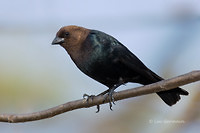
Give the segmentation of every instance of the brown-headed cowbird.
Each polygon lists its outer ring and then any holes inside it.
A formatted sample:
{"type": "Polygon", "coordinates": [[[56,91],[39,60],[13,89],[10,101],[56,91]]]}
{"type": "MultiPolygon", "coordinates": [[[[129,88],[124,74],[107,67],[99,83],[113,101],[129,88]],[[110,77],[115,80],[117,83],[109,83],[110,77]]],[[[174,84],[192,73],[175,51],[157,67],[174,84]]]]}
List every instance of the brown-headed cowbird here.
{"type": "MultiPolygon", "coordinates": [[[[119,86],[128,82],[139,83],[145,85],[157,82],[164,79],[153,72],[149,69],[130,51],[121,43],[113,37],[103,32],[95,30],[87,29],[82,27],[74,26],[67,26],[61,28],[57,33],[55,38],[51,44],[59,44],[67,51],[71,58],[79,69],[84,73],[90,77],[94,79],[108,87],[109,89],[100,94],[104,94],[108,93],[109,98],[110,102],[110,109],[112,106],[111,102],[115,103],[112,95],[115,89],[119,86]]],[[[171,106],[180,100],[180,95],[187,95],[190,93],[178,87],[171,90],[163,91],[157,93],[161,98],[167,105],[171,106]]]]}

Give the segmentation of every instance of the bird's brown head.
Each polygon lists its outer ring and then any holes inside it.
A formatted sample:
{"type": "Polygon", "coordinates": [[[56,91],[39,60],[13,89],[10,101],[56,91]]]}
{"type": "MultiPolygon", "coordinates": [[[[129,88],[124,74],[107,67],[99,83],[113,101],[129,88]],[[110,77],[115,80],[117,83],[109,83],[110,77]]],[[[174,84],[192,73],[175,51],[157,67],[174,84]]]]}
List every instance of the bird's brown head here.
{"type": "Polygon", "coordinates": [[[55,38],[52,43],[52,45],[54,45],[59,44],[69,52],[70,51],[78,50],[81,46],[80,46],[84,40],[85,40],[89,33],[89,29],[83,28],[84,27],[74,26],[64,26],[66,27],[62,27],[57,33],[55,38]]]}

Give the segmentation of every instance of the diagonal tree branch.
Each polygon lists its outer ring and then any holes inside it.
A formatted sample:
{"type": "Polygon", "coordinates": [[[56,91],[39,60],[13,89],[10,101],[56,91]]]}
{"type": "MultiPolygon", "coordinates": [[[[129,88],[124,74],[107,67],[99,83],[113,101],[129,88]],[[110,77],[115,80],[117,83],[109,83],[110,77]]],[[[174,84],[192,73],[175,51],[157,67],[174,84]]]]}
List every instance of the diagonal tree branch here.
{"type": "MultiPolygon", "coordinates": [[[[88,102],[86,99],[82,99],[65,103],[66,104],[59,105],[55,107],[45,110],[37,112],[26,114],[0,114],[0,122],[6,122],[15,123],[33,121],[40,120],[52,117],[63,113],[77,109],[84,108],[88,108],[97,105],[103,104],[108,102],[108,99],[104,100],[105,96],[96,96],[91,100],[90,98],[88,102]]],[[[173,78],[148,85],[140,87],[130,89],[117,92],[113,94],[115,101],[124,99],[132,97],[144,95],[161,91],[169,90],[175,88],[179,86],[185,85],[190,83],[195,82],[200,80],[200,70],[196,71],[193,71],[189,73],[173,78]]]]}

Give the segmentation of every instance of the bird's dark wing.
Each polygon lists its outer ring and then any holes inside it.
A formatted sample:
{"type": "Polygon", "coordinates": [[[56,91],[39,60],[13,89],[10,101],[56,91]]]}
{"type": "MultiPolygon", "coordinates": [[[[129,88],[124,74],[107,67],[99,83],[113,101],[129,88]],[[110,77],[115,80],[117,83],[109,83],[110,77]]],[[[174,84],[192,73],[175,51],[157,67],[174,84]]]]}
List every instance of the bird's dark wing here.
{"type": "MultiPolygon", "coordinates": [[[[138,58],[121,43],[118,40],[111,36],[103,32],[95,30],[91,30],[90,33],[90,39],[93,43],[91,44],[99,44],[98,46],[102,48],[103,53],[107,55],[106,59],[107,58],[109,58],[109,59],[112,63],[117,65],[120,64],[121,68],[123,68],[122,72],[126,71],[130,71],[130,74],[127,76],[130,77],[132,72],[134,77],[136,76],[138,76],[141,78],[141,82],[137,82],[143,84],[148,84],[162,80],[162,78],[158,76],[146,67],[138,58]]],[[[101,55],[103,55],[102,53],[101,55]]]]}
{"type": "MultiPolygon", "coordinates": [[[[138,83],[140,83],[145,84],[143,85],[149,84],[163,80],[163,78],[162,78],[153,72],[149,69],[133,54],[126,48],[123,45],[119,47],[116,47],[115,51],[116,53],[117,51],[118,55],[120,50],[123,54],[122,53],[120,57],[121,57],[119,61],[126,65],[127,67],[131,68],[132,71],[138,72],[138,74],[142,76],[138,83]]],[[[178,87],[171,90],[164,91],[160,92],[157,92],[157,93],[161,98],[164,102],[170,106],[174,105],[178,101],[181,99],[180,95],[188,95],[189,93],[183,89],[182,89],[178,87]]]]}
{"type": "Polygon", "coordinates": [[[95,30],[90,30],[90,41],[91,39],[93,43],[102,45],[103,46],[102,48],[105,54],[105,52],[108,52],[109,54],[109,55],[116,58],[116,60],[120,59],[123,62],[128,66],[129,66],[134,69],[138,70],[139,69],[148,69],[138,58],[121,43],[118,40],[111,36],[103,32],[95,30]],[[107,51],[109,50],[109,52],[107,51]]]}
{"type": "Polygon", "coordinates": [[[149,69],[141,62],[139,58],[138,58],[130,51],[123,45],[120,43],[117,47],[116,45],[113,51],[113,55],[114,53],[119,60],[118,61],[122,64],[124,65],[132,71],[133,71],[139,75],[140,75],[141,79],[141,82],[137,82],[143,84],[148,84],[160,81],[160,80],[164,80],[163,79],[149,69]]]}
{"type": "MultiPolygon", "coordinates": [[[[112,67],[118,67],[115,65],[120,65],[120,73],[122,76],[125,71],[127,75],[130,80],[126,82],[136,82],[145,85],[157,82],[163,80],[163,78],[162,78],[153,72],[149,69],[130,51],[122,44],[117,40],[111,36],[105,33],[98,31],[93,30],[92,32],[93,40],[97,42],[97,44],[100,44],[102,49],[109,56],[106,58],[110,58],[110,63],[116,64],[112,67]],[[131,80],[132,75],[133,76],[133,80],[131,80]],[[136,79],[134,78],[137,77],[136,79]]],[[[159,92],[157,93],[162,99],[165,103],[171,106],[180,100],[180,95],[188,95],[188,92],[178,87],[171,90],[159,92]]]]}

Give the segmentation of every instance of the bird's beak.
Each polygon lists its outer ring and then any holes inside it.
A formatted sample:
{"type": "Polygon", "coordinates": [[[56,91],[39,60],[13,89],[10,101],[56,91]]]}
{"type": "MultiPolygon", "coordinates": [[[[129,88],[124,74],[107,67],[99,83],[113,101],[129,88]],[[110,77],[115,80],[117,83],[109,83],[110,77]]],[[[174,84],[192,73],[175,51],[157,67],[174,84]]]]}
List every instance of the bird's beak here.
{"type": "Polygon", "coordinates": [[[52,45],[60,44],[64,43],[64,38],[56,37],[55,38],[52,43],[52,45]]]}

